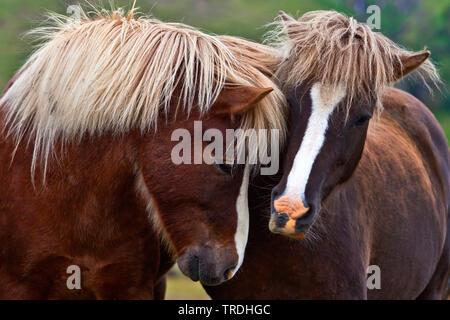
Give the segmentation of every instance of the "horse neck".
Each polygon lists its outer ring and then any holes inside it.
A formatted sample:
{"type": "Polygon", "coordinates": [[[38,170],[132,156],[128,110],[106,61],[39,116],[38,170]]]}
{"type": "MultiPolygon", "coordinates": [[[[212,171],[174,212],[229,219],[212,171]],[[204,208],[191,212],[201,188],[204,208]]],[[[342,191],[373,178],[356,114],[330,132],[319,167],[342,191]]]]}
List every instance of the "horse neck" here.
{"type": "MultiPolygon", "coordinates": [[[[106,230],[105,224],[121,221],[125,224],[110,225],[111,229],[119,227],[122,229],[131,224],[124,222],[132,219],[143,222],[147,217],[144,205],[135,191],[134,157],[136,153],[134,141],[130,134],[118,138],[110,135],[93,138],[85,138],[78,142],[68,143],[62,148],[59,142],[55,143],[55,151],[48,161],[44,184],[43,179],[44,171],[42,162],[38,160],[35,172],[31,172],[31,168],[33,153],[33,144],[27,145],[27,137],[18,145],[15,153],[16,143],[13,138],[0,135],[0,172],[3,182],[0,186],[0,204],[12,204],[16,211],[26,216],[31,217],[38,214],[49,223],[56,221],[61,224],[76,224],[83,225],[83,232],[95,234],[101,222],[106,230]],[[20,201],[26,198],[26,204],[20,201]]],[[[71,231],[74,227],[67,226],[71,231]]]]}

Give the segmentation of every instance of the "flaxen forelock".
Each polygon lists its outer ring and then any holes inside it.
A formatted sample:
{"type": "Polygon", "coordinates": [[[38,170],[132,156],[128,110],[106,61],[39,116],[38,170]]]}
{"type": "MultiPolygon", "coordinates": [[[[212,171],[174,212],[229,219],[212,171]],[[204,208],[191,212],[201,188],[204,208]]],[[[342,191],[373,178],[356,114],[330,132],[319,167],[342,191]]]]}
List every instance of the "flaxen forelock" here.
{"type": "MultiPolygon", "coordinates": [[[[359,23],[354,19],[334,11],[312,11],[303,15],[297,20],[285,17],[285,20],[281,17],[274,23],[275,29],[267,34],[266,41],[274,47],[285,56],[285,60],[281,65],[277,74],[285,86],[296,87],[305,81],[318,82],[331,88],[346,87],[347,95],[347,107],[349,108],[355,97],[371,100],[376,99],[378,109],[382,108],[379,97],[385,87],[393,85],[397,79],[394,66],[399,65],[401,57],[412,53],[402,48],[380,33],[372,31],[366,24],[359,23]]],[[[441,82],[434,66],[428,59],[418,68],[418,74],[424,81],[426,77],[434,84],[441,82]]]]}

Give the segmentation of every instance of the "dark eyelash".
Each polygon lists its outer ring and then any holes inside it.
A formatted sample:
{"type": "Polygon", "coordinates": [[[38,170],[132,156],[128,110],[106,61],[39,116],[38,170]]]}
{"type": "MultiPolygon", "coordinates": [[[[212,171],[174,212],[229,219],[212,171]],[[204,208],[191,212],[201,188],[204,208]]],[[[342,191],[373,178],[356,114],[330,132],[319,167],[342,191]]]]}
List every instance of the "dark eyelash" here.
{"type": "Polygon", "coordinates": [[[219,163],[217,161],[215,165],[218,171],[224,174],[231,175],[234,173],[238,165],[234,164],[219,163]]]}
{"type": "Polygon", "coordinates": [[[369,116],[363,116],[359,118],[354,124],[356,126],[361,126],[363,125],[368,121],[372,118],[369,116]]]}

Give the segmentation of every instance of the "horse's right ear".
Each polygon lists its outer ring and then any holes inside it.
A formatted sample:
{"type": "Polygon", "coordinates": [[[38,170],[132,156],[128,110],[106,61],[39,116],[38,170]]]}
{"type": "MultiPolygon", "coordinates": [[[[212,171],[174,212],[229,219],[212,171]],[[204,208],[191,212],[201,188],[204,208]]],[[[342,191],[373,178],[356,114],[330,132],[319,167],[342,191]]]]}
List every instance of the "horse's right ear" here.
{"type": "Polygon", "coordinates": [[[293,34],[295,33],[293,29],[293,25],[298,22],[294,18],[284,12],[285,11],[280,10],[279,13],[279,15],[282,20],[286,34],[290,37],[292,38],[293,34]]]}
{"type": "Polygon", "coordinates": [[[400,59],[401,64],[397,63],[394,67],[394,73],[395,81],[399,80],[405,76],[418,68],[427,60],[430,55],[430,51],[420,51],[422,52],[412,53],[407,55],[403,55],[400,59]]]}
{"type": "Polygon", "coordinates": [[[228,114],[233,115],[240,114],[244,113],[248,111],[252,108],[272,91],[273,91],[273,88],[260,88],[242,85],[233,86],[225,87],[219,95],[216,101],[211,108],[213,113],[218,114],[228,114]]]}

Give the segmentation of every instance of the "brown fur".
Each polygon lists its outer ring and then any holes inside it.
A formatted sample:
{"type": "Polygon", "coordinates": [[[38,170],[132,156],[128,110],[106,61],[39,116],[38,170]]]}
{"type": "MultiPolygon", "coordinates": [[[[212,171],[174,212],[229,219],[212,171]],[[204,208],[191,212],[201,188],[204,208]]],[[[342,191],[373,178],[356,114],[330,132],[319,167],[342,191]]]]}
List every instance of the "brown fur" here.
{"type": "Polygon", "coordinates": [[[167,271],[167,265],[160,269],[160,253],[163,249],[147,218],[146,205],[135,193],[132,164],[132,156],[135,152],[130,146],[130,137],[122,138],[105,137],[94,139],[86,139],[79,145],[66,146],[65,153],[75,155],[60,159],[60,163],[49,170],[46,188],[36,190],[31,182],[29,170],[32,157],[29,150],[19,146],[13,165],[9,165],[14,144],[9,140],[0,140],[0,156],[2,163],[0,174],[3,182],[0,188],[0,241],[2,245],[0,255],[0,299],[19,299],[112,299],[154,299],[155,282],[167,271]],[[71,265],[79,265],[82,271],[82,290],[68,290],[66,286],[66,268],[71,265]]]}

